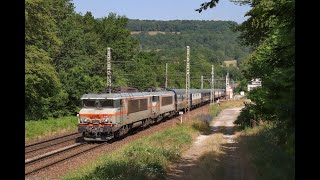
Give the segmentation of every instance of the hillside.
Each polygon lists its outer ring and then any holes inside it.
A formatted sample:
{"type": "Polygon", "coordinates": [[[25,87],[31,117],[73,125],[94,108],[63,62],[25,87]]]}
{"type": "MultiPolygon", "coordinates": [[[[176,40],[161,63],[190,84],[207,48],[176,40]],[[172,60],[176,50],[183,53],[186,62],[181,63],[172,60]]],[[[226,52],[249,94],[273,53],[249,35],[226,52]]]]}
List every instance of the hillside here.
{"type": "Polygon", "coordinates": [[[184,49],[186,46],[190,46],[191,49],[195,49],[203,55],[208,62],[221,62],[225,60],[242,60],[247,57],[250,51],[249,47],[244,47],[239,44],[237,39],[239,34],[231,29],[239,24],[231,21],[211,21],[189,20],[155,21],[157,20],[134,20],[130,19],[127,26],[131,32],[131,35],[138,39],[140,42],[140,50],[164,50],[163,56],[166,54],[171,56],[175,54],[179,56],[180,49],[184,49]]]}

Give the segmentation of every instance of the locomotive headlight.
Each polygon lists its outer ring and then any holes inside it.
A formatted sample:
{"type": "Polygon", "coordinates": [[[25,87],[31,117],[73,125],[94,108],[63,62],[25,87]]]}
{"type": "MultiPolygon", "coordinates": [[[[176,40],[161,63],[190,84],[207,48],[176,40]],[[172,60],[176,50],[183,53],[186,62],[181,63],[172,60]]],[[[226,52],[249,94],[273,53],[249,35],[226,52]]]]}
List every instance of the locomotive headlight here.
{"type": "Polygon", "coordinates": [[[107,123],[111,120],[107,117],[108,118],[105,118],[104,122],[107,123]]]}
{"type": "Polygon", "coordinates": [[[90,123],[90,119],[89,118],[85,118],[84,121],[86,123],[90,123]]]}
{"type": "Polygon", "coordinates": [[[88,118],[87,117],[81,116],[78,117],[80,121],[80,123],[85,123],[87,121],[84,121],[88,118]]]}
{"type": "Polygon", "coordinates": [[[81,122],[80,116],[78,112],[77,114],[78,124],[81,122]]]}

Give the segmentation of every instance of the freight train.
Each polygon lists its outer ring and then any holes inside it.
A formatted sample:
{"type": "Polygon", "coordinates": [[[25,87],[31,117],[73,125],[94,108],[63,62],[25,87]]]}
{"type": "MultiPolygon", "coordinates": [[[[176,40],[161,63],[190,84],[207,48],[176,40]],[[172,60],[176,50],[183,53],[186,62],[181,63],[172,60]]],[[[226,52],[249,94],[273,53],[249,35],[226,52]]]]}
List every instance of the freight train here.
{"type": "MultiPolygon", "coordinates": [[[[141,127],[146,127],[151,124],[158,122],[162,120],[176,115],[185,109],[186,102],[185,99],[185,89],[172,89],[168,90],[155,92],[136,92],[116,93],[84,94],[81,98],[82,107],[78,114],[78,131],[81,132],[85,141],[107,141],[111,139],[120,137],[129,132],[130,129],[141,127]]],[[[211,89],[190,89],[190,109],[196,108],[210,102],[211,89]]],[[[224,89],[214,89],[215,94],[214,99],[224,98],[226,94],[224,89]]]]}

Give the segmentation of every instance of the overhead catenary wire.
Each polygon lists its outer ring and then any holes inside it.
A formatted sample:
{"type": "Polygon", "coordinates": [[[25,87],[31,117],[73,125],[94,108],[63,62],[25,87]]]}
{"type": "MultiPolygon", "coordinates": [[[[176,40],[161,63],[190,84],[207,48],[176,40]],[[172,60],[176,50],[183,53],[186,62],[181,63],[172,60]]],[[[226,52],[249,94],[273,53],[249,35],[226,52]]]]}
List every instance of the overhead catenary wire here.
{"type": "MultiPolygon", "coordinates": [[[[131,61],[126,61],[128,60],[120,61],[111,61],[117,69],[122,66],[124,66],[124,72],[128,71],[127,67],[131,68],[133,67],[135,68],[141,66],[141,64],[146,67],[147,70],[149,66],[150,67],[156,67],[155,69],[160,70],[158,69],[163,69],[167,72],[164,74],[156,74],[154,78],[155,78],[164,82],[160,85],[164,84],[164,87],[170,87],[167,82],[174,82],[176,83],[180,81],[186,77],[186,74],[182,72],[169,73],[168,70],[168,64],[170,64],[169,69],[175,69],[179,71],[180,71],[185,68],[183,67],[185,63],[188,64],[188,60],[174,61],[170,61],[166,60],[161,62],[160,64],[158,63],[151,63],[143,64],[147,62],[139,62],[134,59],[131,61]]],[[[199,63],[189,63],[189,66],[192,66],[191,72],[196,69],[202,71],[200,72],[208,71],[208,73],[202,73],[205,74],[209,74],[210,66],[209,64],[203,64],[199,63]]],[[[223,79],[211,79],[207,76],[203,76],[202,83],[204,82],[207,84],[207,82],[212,85],[212,82],[219,84],[218,86],[221,87],[219,82],[225,80],[223,79]]],[[[186,83],[186,85],[191,83],[192,81],[192,84],[201,84],[198,82],[194,82],[200,79],[198,72],[196,76],[196,77],[190,76],[190,73],[188,79],[186,83]]],[[[128,78],[128,76],[135,76],[139,74],[133,73],[115,73],[114,75],[117,77],[121,77],[128,78]]],[[[131,85],[135,85],[135,83],[133,82],[128,81],[127,83],[131,85]]],[[[187,53],[187,58],[190,62],[190,57],[188,57],[188,51],[187,53]]],[[[177,83],[181,85],[180,86],[184,84],[182,81],[181,83],[177,83]]],[[[206,85],[205,85],[206,88],[208,86],[206,85]]]]}

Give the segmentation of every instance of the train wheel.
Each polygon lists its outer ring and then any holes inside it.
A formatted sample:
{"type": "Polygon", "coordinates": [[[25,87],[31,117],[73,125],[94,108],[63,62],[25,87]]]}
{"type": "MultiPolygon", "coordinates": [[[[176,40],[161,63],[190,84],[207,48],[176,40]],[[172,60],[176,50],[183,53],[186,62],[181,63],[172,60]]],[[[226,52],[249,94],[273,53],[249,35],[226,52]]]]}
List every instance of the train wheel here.
{"type": "Polygon", "coordinates": [[[118,130],[114,132],[114,139],[119,139],[120,135],[120,134],[119,130],[118,130]]]}

